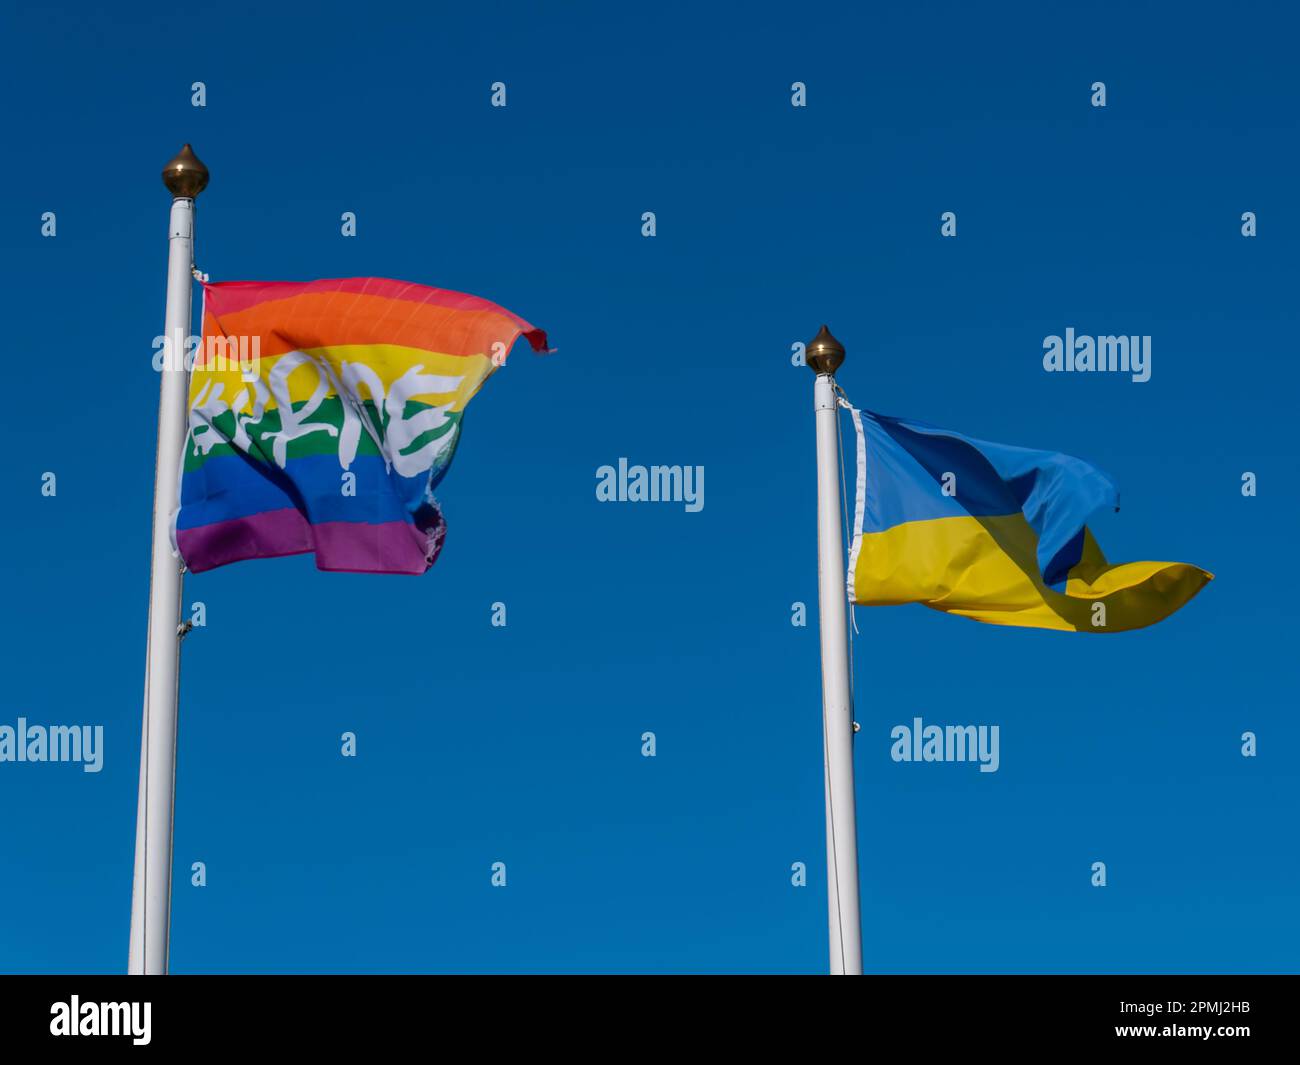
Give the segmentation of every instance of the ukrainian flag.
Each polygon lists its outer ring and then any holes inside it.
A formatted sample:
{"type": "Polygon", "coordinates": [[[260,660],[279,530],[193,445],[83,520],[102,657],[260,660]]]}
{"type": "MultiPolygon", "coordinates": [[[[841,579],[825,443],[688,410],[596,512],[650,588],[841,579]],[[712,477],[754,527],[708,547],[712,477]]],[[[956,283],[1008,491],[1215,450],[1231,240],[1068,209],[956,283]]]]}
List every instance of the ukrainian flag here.
{"type": "Polygon", "coordinates": [[[1118,488],[1109,476],[1085,461],[1066,455],[987,442],[921,423],[850,408],[858,435],[858,483],[855,526],[847,577],[850,600],[863,606],[914,603],[992,624],[1089,632],[1118,632],[1152,625],[1184,606],[1213,576],[1195,565],[1169,562],[1108,563],[1084,522],[1103,506],[1118,509],[1118,488]]]}

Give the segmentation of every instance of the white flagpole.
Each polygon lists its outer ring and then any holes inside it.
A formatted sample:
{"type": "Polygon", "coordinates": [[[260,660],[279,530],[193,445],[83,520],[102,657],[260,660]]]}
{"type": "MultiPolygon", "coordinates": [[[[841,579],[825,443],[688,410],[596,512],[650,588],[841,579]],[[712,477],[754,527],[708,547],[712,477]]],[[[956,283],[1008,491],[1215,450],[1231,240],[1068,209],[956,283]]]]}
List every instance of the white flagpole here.
{"type": "Polygon", "coordinates": [[[853,754],[854,725],[850,697],[845,560],[841,523],[839,452],[839,416],[833,375],[844,360],[845,350],[824,325],[816,338],[806,346],[806,362],[817,373],[814,393],[817,442],[819,613],[822,669],[830,962],[830,972],[835,975],[862,975],[862,965],[853,754]]]}
{"type": "Polygon", "coordinates": [[[168,964],[177,707],[182,604],[182,564],[171,544],[171,521],[178,504],[179,475],[188,417],[188,375],[184,363],[186,339],[191,334],[194,200],[207,184],[208,172],[187,143],[163,171],[163,180],[173,196],[170,218],[165,331],[168,343],[161,377],[152,534],[152,555],[140,776],[128,972],[132,974],[166,974],[168,964]]]}

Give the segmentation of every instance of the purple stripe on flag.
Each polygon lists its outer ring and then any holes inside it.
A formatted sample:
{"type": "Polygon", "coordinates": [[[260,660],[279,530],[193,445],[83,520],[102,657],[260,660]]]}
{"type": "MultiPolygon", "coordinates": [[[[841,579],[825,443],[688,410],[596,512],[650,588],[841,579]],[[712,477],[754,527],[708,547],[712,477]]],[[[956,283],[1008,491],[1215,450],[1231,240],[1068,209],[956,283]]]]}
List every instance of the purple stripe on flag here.
{"type": "Polygon", "coordinates": [[[408,574],[423,574],[429,568],[442,544],[442,527],[435,531],[431,553],[429,535],[407,522],[373,524],[350,522],[329,522],[311,525],[297,509],[286,508],[177,531],[177,545],[189,571],[201,572],[237,561],[315,552],[317,569],[324,571],[408,574]]]}

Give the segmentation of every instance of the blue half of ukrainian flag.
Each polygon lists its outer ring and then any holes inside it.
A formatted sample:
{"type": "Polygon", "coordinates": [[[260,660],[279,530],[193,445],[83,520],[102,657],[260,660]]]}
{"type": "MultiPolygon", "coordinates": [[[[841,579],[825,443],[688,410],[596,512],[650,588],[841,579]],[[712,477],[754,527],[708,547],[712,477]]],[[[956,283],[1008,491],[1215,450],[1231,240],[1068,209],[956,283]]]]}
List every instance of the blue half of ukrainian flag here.
{"type": "Polygon", "coordinates": [[[858,493],[848,577],[850,599],[861,606],[912,603],[994,624],[1091,632],[1118,632],[1158,623],[1190,600],[1214,576],[1195,565],[1171,562],[1108,563],[1085,524],[1088,517],[1105,507],[1118,509],[1118,487],[1108,475],[1083,460],[1063,454],[987,442],[922,423],[851,409],[858,434],[858,493]]]}

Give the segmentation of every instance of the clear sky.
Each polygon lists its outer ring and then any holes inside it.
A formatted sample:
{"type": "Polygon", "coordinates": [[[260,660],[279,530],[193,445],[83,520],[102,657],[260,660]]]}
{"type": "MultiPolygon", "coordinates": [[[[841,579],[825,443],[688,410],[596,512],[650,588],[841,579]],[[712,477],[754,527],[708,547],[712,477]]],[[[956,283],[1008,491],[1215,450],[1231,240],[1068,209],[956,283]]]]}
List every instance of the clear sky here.
{"type": "Polygon", "coordinates": [[[442,559],[422,578],[318,574],[309,557],[243,563],[187,579],[186,603],[204,602],[208,622],[183,645],[171,961],[174,972],[825,971],[827,963],[811,372],[791,364],[791,348],[827,321],[849,350],[839,381],[858,405],[1094,461],[1119,481],[1124,508],[1092,525],[1110,559],[1194,561],[1218,578],[1184,610],[1156,628],[1108,638],[988,627],[913,607],[856,610],[857,769],[865,965],[869,971],[1294,971],[1298,885],[1293,554],[1297,523],[1296,16],[1279,5],[1018,4],[997,15],[965,4],[243,4],[6,7],[0,39],[0,268],[7,333],[0,539],[0,724],[102,724],[104,768],[0,763],[0,971],[125,971],[128,944],[158,380],[149,363],[163,321],[168,199],[157,172],[189,140],[213,174],[198,204],[196,261],[215,280],[384,276],[477,293],[547,329],[558,354],[537,358],[522,343],[470,407],[456,460],[439,493],[450,529],[442,559]],[[913,721],[1000,726],[1000,768],[892,762],[889,731],[913,721]],[[1043,372],[1043,340],[1065,332],[1151,336],[1152,379],[1043,372]],[[596,469],[619,461],[704,466],[705,507],[597,502],[596,469]],[[340,756],[342,732],[356,732],[358,757],[340,756]],[[957,237],[940,236],[942,212],[957,214],[957,237]]]}

